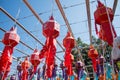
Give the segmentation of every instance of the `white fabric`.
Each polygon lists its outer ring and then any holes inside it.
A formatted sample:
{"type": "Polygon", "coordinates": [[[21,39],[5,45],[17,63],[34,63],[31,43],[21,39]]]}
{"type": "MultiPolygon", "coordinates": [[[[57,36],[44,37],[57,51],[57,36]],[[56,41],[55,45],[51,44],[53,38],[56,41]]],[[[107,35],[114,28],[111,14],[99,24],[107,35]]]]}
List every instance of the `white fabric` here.
{"type": "Polygon", "coordinates": [[[116,37],[113,42],[113,46],[111,55],[112,59],[116,60],[116,59],[120,58],[120,48],[119,50],[120,42],[120,37],[116,37]]]}

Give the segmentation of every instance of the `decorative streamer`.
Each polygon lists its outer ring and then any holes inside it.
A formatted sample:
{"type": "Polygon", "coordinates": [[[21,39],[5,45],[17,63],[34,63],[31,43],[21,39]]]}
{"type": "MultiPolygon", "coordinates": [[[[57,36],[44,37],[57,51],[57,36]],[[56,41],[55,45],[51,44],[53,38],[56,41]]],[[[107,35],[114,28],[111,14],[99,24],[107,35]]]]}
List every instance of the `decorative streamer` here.
{"type": "Polygon", "coordinates": [[[2,77],[2,79],[0,80],[4,80],[7,76],[10,70],[10,67],[12,63],[12,58],[13,48],[19,43],[20,39],[19,35],[17,33],[17,28],[15,27],[13,27],[10,29],[11,30],[6,32],[2,41],[5,46],[5,47],[2,54],[0,58],[0,73],[2,77]]]}
{"type": "Polygon", "coordinates": [[[110,8],[104,6],[100,1],[98,1],[98,5],[97,9],[94,13],[95,22],[95,26],[96,32],[100,39],[104,40],[106,42],[111,46],[113,46],[113,37],[116,37],[117,36],[113,26],[112,27],[110,23],[109,24],[109,19],[110,17],[110,21],[111,23],[112,22],[114,15],[113,10],[110,8]],[[100,29],[98,32],[97,25],[96,24],[100,25],[100,29]],[[109,18],[108,17],[107,12],[108,10],[109,18]],[[107,10],[106,12],[106,7],[107,9],[107,10]]]}
{"type": "Polygon", "coordinates": [[[42,58],[46,58],[46,62],[45,60],[46,64],[46,68],[45,73],[47,77],[47,78],[51,78],[52,76],[52,71],[54,67],[55,60],[56,48],[56,39],[59,35],[59,30],[60,30],[59,26],[60,26],[54,19],[52,15],[49,20],[43,24],[43,29],[42,27],[43,31],[42,29],[43,33],[43,34],[46,38],[46,42],[44,47],[43,45],[43,48],[40,52],[39,56],[40,60],[42,58]]]}
{"type": "Polygon", "coordinates": [[[67,75],[70,76],[74,75],[73,74],[72,66],[72,62],[74,59],[73,55],[71,53],[72,48],[75,46],[75,41],[70,32],[67,32],[67,34],[65,38],[63,40],[63,44],[66,49],[64,59],[65,66],[67,75]]]}

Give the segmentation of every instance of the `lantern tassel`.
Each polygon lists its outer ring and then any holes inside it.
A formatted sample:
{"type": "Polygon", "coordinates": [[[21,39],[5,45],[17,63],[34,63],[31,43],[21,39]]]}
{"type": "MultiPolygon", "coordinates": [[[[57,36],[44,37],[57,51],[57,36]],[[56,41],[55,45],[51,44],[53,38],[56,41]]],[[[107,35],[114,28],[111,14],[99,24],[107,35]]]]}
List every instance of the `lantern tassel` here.
{"type": "Polygon", "coordinates": [[[34,73],[36,73],[37,67],[38,66],[34,66],[34,73]]]}
{"type": "Polygon", "coordinates": [[[97,70],[97,65],[95,57],[94,59],[93,57],[92,61],[94,72],[98,71],[97,70]]]}

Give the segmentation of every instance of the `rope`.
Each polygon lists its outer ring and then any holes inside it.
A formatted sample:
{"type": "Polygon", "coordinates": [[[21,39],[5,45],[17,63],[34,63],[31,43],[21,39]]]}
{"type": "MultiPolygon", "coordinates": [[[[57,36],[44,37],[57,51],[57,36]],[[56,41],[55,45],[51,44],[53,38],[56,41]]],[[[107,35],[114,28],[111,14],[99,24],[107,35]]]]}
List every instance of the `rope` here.
{"type": "Polygon", "coordinates": [[[16,26],[16,22],[18,17],[19,17],[20,12],[20,8],[19,8],[15,19],[14,26],[16,26]]]}

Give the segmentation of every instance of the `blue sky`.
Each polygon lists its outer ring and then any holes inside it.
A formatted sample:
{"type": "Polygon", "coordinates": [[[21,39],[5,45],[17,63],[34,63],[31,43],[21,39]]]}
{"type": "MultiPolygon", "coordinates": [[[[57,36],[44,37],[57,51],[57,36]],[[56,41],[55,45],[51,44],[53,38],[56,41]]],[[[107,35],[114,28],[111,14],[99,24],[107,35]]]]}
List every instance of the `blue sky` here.
{"type": "MultiPolygon", "coordinates": [[[[60,0],[61,3],[63,7],[67,7],[65,8],[64,9],[65,13],[68,20],[72,29],[74,35],[76,40],[79,36],[80,37],[82,41],[89,44],[90,40],[89,39],[88,24],[86,20],[87,20],[87,16],[86,9],[85,0],[60,0]]],[[[31,12],[28,8],[24,3],[22,0],[0,0],[0,6],[6,10],[8,12],[9,12],[15,19],[17,14],[19,9],[20,9],[20,13],[18,17],[19,19],[18,21],[23,25],[24,25],[27,30],[29,31],[35,36],[44,44],[45,40],[45,38],[42,34],[42,26],[34,16],[28,16],[33,14],[31,12]]],[[[42,13],[39,15],[41,19],[45,22],[48,20],[52,13],[52,8],[54,8],[53,15],[56,21],[61,25],[60,28],[60,34],[57,39],[62,45],[62,41],[68,31],[64,21],[58,8],[55,2],[53,3],[54,0],[28,0],[28,1],[32,6],[37,13],[42,13]]],[[[36,48],[37,45],[40,51],[42,47],[42,46],[30,36],[22,29],[17,25],[18,30],[18,34],[20,35],[22,41],[24,42],[33,48],[36,48]]],[[[4,14],[5,13],[0,12],[0,27],[6,30],[6,31],[10,29],[14,24],[15,23],[4,14]]],[[[115,28],[116,32],[119,37],[120,33],[120,22],[119,24],[120,18],[120,1],[118,0],[118,4],[117,7],[115,14],[116,15],[114,18],[113,24],[115,28]]],[[[91,19],[95,19],[93,15],[97,5],[97,0],[90,0],[91,18],[91,19]]],[[[15,47],[29,54],[31,54],[33,51],[26,47],[21,44],[19,44],[15,47]]],[[[18,57],[25,56],[19,52],[15,50],[13,54],[13,56],[18,57]]],[[[114,0],[106,0],[107,2],[107,6],[112,8],[114,0]]],[[[93,34],[96,38],[97,37],[94,30],[94,20],[91,20],[92,24],[92,36],[93,34]]],[[[57,56],[59,56],[62,60],[63,58],[64,53],[58,53],[57,56]]],[[[0,39],[2,39],[4,34],[0,29],[0,39]]],[[[4,46],[1,42],[0,44],[0,51],[2,51],[4,47],[4,46]]],[[[62,50],[57,44],[57,51],[61,51],[62,50]]],[[[12,70],[16,67],[13,67],[16,63],[15,60],[13,64],[12,63],[12,70]]],[[[55,62],[60,63],[60,62],[57,58],[55,62]]],[[[104,3],[104,0],[100,0],[100,1],[104,3]]]]}

